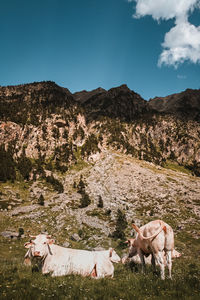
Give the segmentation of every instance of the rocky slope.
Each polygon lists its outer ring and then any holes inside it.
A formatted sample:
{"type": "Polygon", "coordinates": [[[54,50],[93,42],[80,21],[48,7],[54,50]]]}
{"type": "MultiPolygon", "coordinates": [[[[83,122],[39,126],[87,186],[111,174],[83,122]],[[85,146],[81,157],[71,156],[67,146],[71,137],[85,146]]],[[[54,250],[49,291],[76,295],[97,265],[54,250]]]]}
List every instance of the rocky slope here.
{"type": "Polygon", "coordinates": [[[200,251],[198,246],[200,211],[199,201],[200,187],[200,179],[184,173],[163,168],[150,163],[138,160],[130,156],[109,151],[101,152],[101,158],[94,163],[83,166],[78,164],[64,175],[56,174],[64,187],[63,193],[59,193],[50,185],[43,180],[22,183],[18,182],[14,184],[6,183],[0,185],[1,224],[0,229],[15,230],[20,227],[24,228],[26,236],[29,231],[33,234],[46,230],[57,238],[59,242],[67,245],[92,249],[98,247],[107,247],[116,243],[115,239],[111,238],[112,233],[115,229],[117,212],[119,208],[125,215],[128,223],[125,233],[127,237],[132,236],[131,222],[141,225],[156,218],[162,219],[172,225],[176,235],[176,246],[187,255],[191,250],[200,251]],[[80,177],[84,181],[86,192],[91,200],[90,204],[84,208],[80,207],[81,195],[78,188],[80,177]],[[44,198],[44,206],[37,203],[41,193],[44,198]],[[98,206],[100,196],[103,202],[103,208],[98,206]],[[12,216],[12,223],[8,222],[12,216]]]}
{"type": "Polygon", "coordinates": [[[124,234],[128,237],[132,234],[131,225],[133,221],[139,225],[156,218],[162,218],[174,227],[178,247],[188,255],[193,251],[198,254],[200,250],[197,241],[199,237],[199,209],[200,179],[194,175],[200,175],[200,125],[198,115],[199,91],[186,91],[180,94],[169,96],[164,99],[155,99],[148,102],[124,85],[106,91],[100,88],[90,92],[84,91],[73,94],[52,82],[44,82],[10,87],[0,87],[0,204],[1,214],[0,230],[16,230],[21,227],[25,229],[26,235],[30,232],[35,233],[46,230],[58,238],[60,243],[76,247],[89,248],[115,246],[121,241],[111,237],[115,230],[118,208],[129,222],[124,234]],[[99,205],[100,198],[104,204],[99,205]]]}

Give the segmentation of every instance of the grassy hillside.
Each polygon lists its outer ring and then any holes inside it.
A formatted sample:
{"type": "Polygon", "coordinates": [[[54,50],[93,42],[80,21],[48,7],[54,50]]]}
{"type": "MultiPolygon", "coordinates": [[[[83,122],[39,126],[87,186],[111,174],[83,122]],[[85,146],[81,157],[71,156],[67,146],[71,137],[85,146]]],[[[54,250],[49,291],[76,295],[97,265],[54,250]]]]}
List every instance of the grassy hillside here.
{"type": "Polygon", "coordinates": [[[137,160],[130,156],[113,152],[106,152],[95,162],[85,164],[78,160],[76,165],[63,173],[54,169],[52,174],[63,186],[62,192],[55,189],[55,185],[41,177],[33,181],[25,181],[19,178],[13,182],[0,183],[0,233],[10,230],[18,233],[19,228],[24,228],[24,236],[20,239],[10,239],[0,235],[0,299],[159,299],[199,299],[200,283],[200,263],[198,259],[200,252],[199,234],[200,230],[199,220],[200,212],[199,196],[200,192],[200,179],[189,174],[183,169],[177,168],[169,162],[165,168],[146,162],[137,160]],[[141,225],[155,219],[162,219],[173,227],[175,234],[175,248],[182,253],[182,257],[173,262],[173,280],[160,281],[159,274],[153,274],[150,266],[145,275],[141,274],[140,268],[132,270],[127,266],[121,264],[115,265],[115,279],[105,279],[97,280],[75,276],[68,276],[57,278],[53,278],[31,271],[31,267],[23,266],[23,258],[26,251],[23,244],[29,240],[29,234],[37,234],[45,230],[55,238],[57,244],[62,245],[68,242],[68,247],[92,250],[97,247],[107,248],[111,246],[115,248],[118,254],[122,257],[128,251],[120,238],[112,237],[112,233],[116,230],[117,220],[117,213],[119,209],[127,221],[127,226],[122,227],[126,238],[133,236],[132,222],[141,225]],[[85,207],[81,207],[83,196],[91,200],[85,207]],[[38,202],[42,194],[44,203],[38,202]],[[99,205],[100,196],[103,202],[99,205]],[[78,239],[73,237],[78,234],[78,239]]]}

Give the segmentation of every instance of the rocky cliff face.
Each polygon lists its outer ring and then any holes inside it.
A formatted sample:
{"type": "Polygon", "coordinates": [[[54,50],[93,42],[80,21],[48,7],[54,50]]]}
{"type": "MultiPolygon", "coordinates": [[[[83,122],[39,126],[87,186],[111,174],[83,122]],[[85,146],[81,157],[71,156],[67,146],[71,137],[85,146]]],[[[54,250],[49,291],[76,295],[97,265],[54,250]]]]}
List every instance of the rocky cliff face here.
{"type": "Polygon", "coordinates": [[[84,91],[73,94],[68,90],[59,86],[52,82],[42,82],[17,86],[0,87],[0,142],[4,151],[9,152],[16,163],[22,156],[32,160],[32,173],[37,171],[37,162],[44,170],[50,163],[51,167],[56,165],[58,169],[66,170],[79,160],[86,161],[96,160],[102,151],[109,149],[132,155],[137,158],[163,165],[169,160],[189,168],[198,176],[200,172],[200,127],[199,118],[200,90],[187,90],[182,93],[162,98],[156,98],[147,102],[125,85],[107,90],[99,88],[90,92],[84,91]]]}

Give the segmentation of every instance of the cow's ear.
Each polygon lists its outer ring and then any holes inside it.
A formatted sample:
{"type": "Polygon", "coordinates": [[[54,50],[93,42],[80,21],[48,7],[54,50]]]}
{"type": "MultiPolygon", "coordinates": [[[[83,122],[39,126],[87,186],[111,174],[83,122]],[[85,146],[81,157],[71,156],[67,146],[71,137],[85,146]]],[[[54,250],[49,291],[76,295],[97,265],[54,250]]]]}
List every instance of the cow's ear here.
{"type": "Polygon", "coordinates": [[[127,244],[129,247],[130,245],[130,240],[128,240],[123,243],[127,244]]]}
{"type": "Polygon", "coordinates": [[[109,257],[112,257],[113,249],[114,248],[109,248],[109,257]]]}
{"type": "Polygon", "coordinates": [[[32,242],[28,242],[24,244],[25,249],[26,248],[30,248],[32,246],[32,242]]]}
{"type": "Polygon", "coordinates": [[[49,246],[50,245],[55,243],[55,240],[53,239],[49,239],[48,242],[49,246]]]}
{"type": "Polygon", "coordinates": [[[28,236],[32,239],[36,239],[36,236],[30,235],[28,236]]]}
{"type": "Polygon", "coordinates": [[[135,239],[129,239],[129,246],[135,246],[135,239]]]}

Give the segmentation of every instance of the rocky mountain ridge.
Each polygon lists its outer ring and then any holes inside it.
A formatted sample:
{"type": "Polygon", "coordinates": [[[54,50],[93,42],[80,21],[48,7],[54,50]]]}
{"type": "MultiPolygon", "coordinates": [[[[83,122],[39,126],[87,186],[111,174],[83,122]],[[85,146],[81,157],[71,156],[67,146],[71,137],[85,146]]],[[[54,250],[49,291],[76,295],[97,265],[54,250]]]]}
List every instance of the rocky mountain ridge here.
{"type": "Polygon", "coordinates": [[[194,120],[199,121],[200,119],[200,90],[197,90],[187,89],[183,92],[179,93],[170,95],[166,97],[157,97],[153,99],[150,99],[149,104],[150,108],[156,111],[157,112],[168,114],[175,114],[179,117],[183,117],[190,118],[194,120]]]}
{"type": "Polygon", "coordinates": [[[137,158],[164,165],[167,160],[171,160],[192,170],[196,175],[200,175],[200,129],[199,116],[200,90],[190,90],[163,98],[156,98],[147,102],[125,85],[111,89],[107,91],[101,88],[88,92],[84,91],[72,94],[69,90],[58,86],[53,82],[40,82],[16,86],[0,87],[0,142],[3,151],[8,151],[16,163],[23,156],[33,160],[37,160],[41,167],[35,167],[33,162],[32,173],[41,168],[45,169],[47,164],[56,164],[59,169],[66,169],[79,160],[87,161],[97,159],[103,150],[109,149],[132,155],[137,158]]]}

